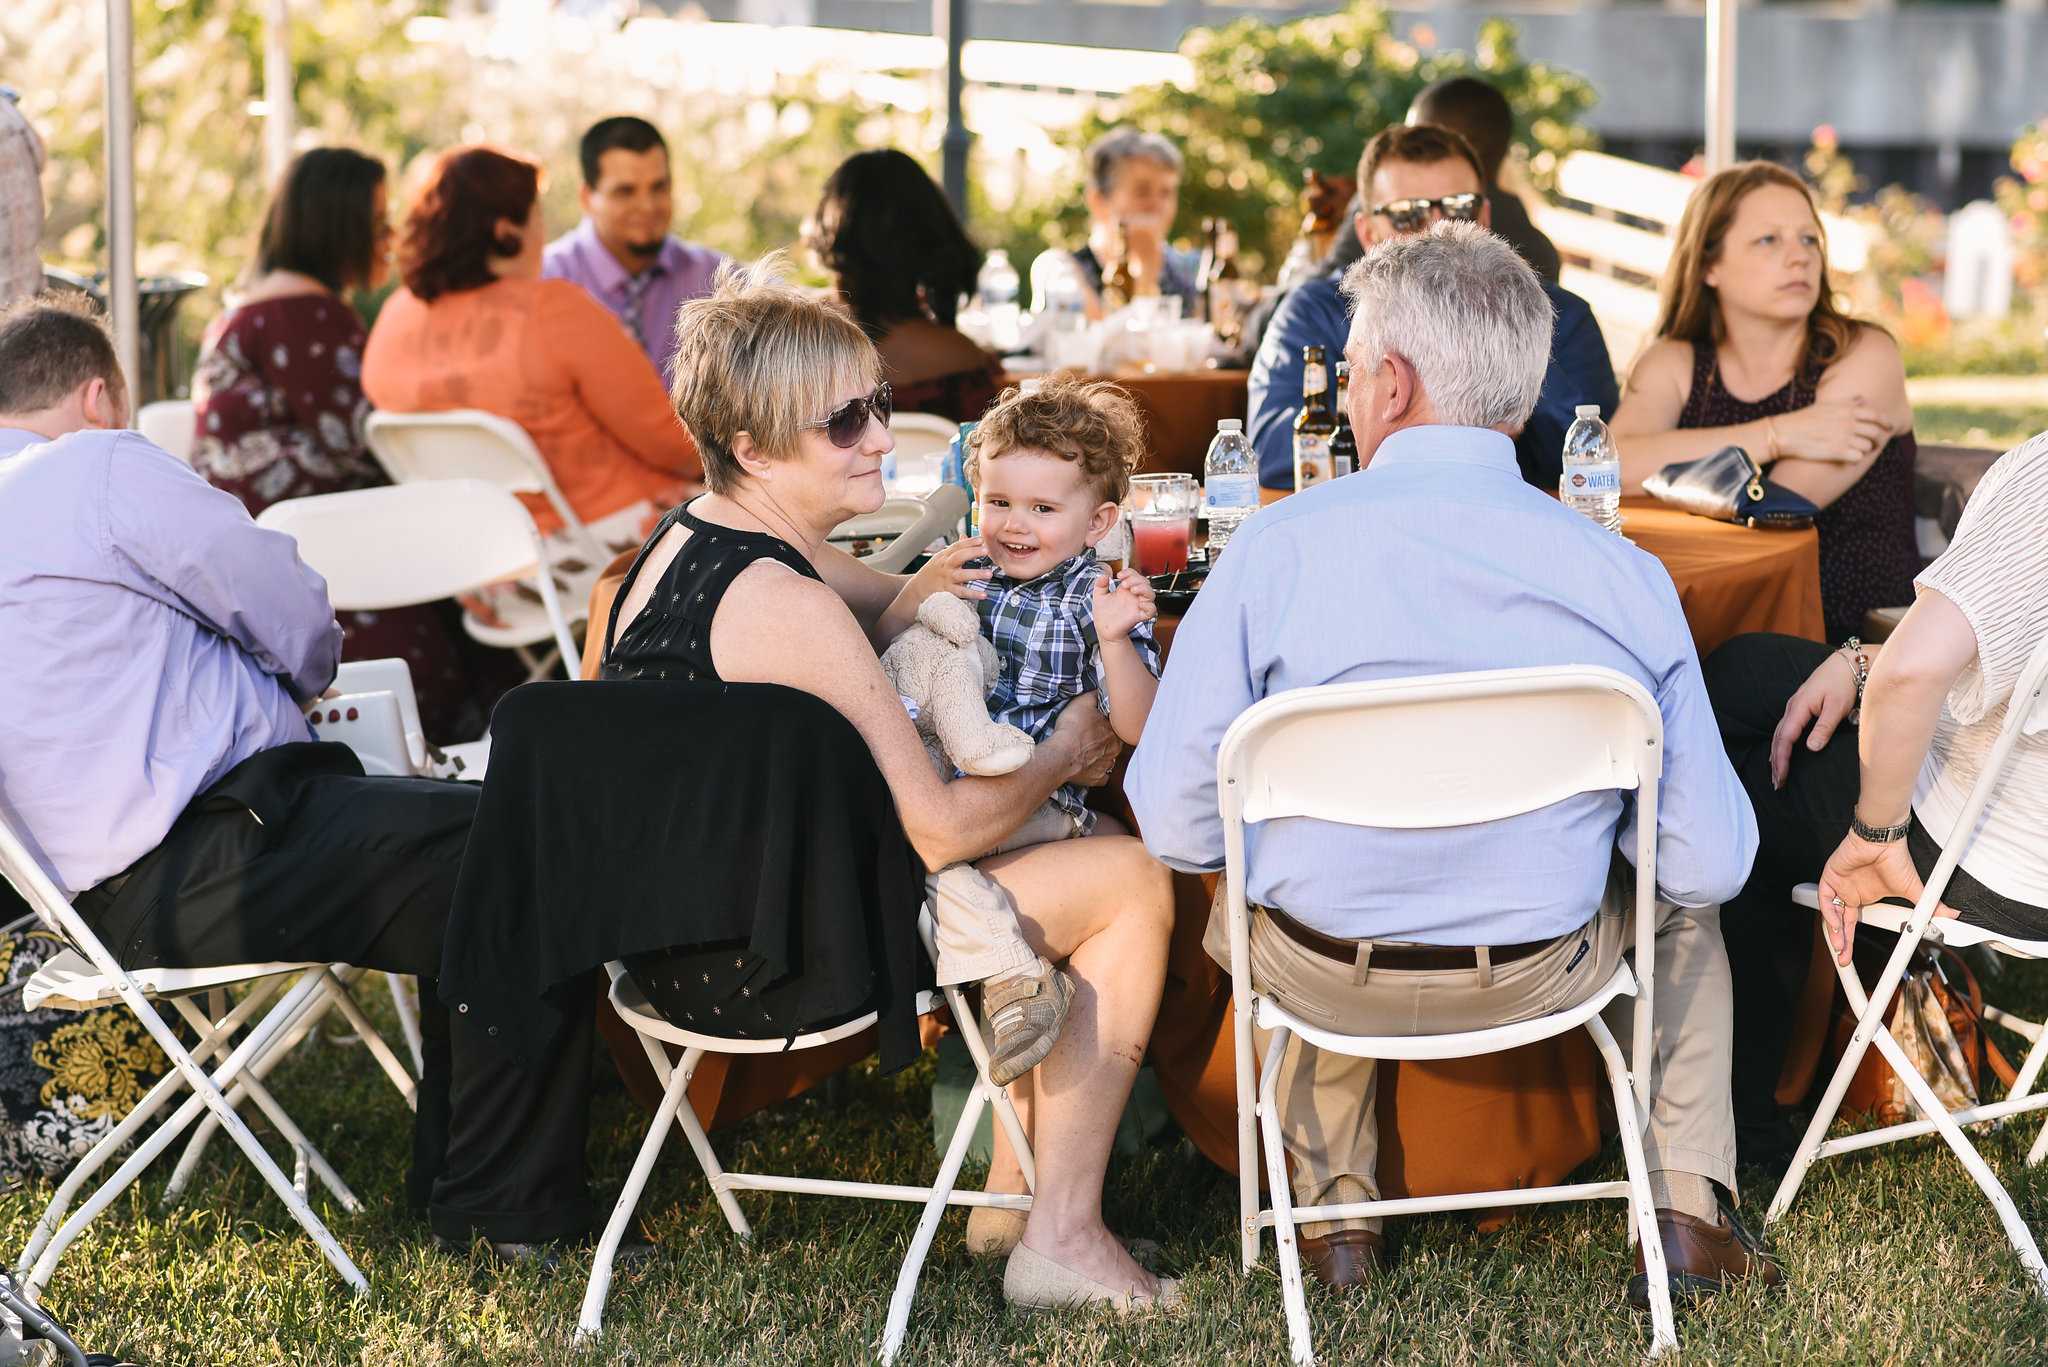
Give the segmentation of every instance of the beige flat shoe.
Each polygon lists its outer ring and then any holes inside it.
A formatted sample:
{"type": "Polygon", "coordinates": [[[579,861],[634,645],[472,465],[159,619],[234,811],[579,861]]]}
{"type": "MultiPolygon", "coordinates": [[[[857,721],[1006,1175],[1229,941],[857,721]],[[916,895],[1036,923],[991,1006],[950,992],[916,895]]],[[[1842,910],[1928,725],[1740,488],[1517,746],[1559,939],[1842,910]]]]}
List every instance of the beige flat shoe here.
{"type": "MultiPolygon", "coordinates": [[[[966,1250],[973,1257],[1008,1257],[1019,1246],[1028,1220],[1025,1212],[997,1207],[972,1207],[969,1212],[965,1237],[966,1250]]],[[[1140,1237],[1120,1237],[1119,1241],[1133,1259],[1149,1272],[1156,1271],[1162,1252],[1159,1242],[1140,1237]]]]}
{"type": "Polygon", "coordinates": [[[1009,1257],[1004,1276],[1004,1297],[1013,1309],[1026,1313],[1038,1313],[1068,1307],[1103,1306],[1122,1316],[1178,1306],[1182,1301],[1181,1284],[1175,1279],[1160,1278],[1156,1295],[1141,1295],[1129,1289],[1112,1288],[1056,1262],[1020,1243],[1009,1257]]]}

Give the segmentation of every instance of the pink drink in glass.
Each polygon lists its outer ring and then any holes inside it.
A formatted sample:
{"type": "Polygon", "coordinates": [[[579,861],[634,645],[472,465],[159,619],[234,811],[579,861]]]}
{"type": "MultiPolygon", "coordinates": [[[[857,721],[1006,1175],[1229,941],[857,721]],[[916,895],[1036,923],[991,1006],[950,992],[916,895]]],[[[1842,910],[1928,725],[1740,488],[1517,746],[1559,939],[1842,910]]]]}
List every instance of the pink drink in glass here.
{"type": "Polygon", "coordinates": [[[1134,567],[1147,576],[1184,571],[1187,567],[1193,519],[1183,516],[1161,517],[1136,516],[1132,520],[1134,567]]]}

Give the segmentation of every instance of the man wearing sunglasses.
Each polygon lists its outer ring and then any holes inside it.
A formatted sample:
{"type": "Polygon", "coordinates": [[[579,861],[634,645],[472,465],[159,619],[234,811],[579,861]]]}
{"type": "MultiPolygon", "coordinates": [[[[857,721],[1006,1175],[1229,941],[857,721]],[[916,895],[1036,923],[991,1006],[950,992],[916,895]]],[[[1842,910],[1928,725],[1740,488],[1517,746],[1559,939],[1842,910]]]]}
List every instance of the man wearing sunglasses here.
{"type": "MultiPolygon", "coordinates": [[[[1386,240],[1418,234],[1445,219],[1491,225],[1485,175],[1477,154],[1457,132],[1427,124],[1397,126],[1383,131],[1367,145],[1359,166],[1360,210],[1353,223],[1360,243],[1367,250],[1386,240]]],[[[1349,307],[1339,289],[1337,275],[1306,280],[1284,299],[1262,338],[1249,379],[1250,436],[1259,454],[1261,483],[1268,488],[1293,488],[1292,427],[1302,401],[1303,347],[1320,344],[1328,357],[1340,355],[1350,331],[1349,307]]],[[[1618,401],[1618,389],[1604,338],[1585,300],[1545,280],[1542,285],[1555,313],[1550,361],[1536,409],[1516,441],[1517,462],[1527,482],[1554,491],[1559,480],[1563,439],[1577,405],[1593,403],[1610,416],[1618,401]]]]}

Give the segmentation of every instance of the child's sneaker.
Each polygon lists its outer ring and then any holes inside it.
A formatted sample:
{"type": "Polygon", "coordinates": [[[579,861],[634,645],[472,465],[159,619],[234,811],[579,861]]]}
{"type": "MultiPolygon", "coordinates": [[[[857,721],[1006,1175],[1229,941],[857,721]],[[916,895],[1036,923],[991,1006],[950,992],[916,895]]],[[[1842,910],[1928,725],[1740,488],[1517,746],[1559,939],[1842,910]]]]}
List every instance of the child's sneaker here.
{"type": "Polygon", "coordinates": [[[990,1079],[998,1086],[1007,1085],[1041,1062],[1053,1048],[1069,1013],[1074,993],[1072,980],[1041,957],[1035,969],[982,983],[982,1018],[990,1053],[990,1079]]]}

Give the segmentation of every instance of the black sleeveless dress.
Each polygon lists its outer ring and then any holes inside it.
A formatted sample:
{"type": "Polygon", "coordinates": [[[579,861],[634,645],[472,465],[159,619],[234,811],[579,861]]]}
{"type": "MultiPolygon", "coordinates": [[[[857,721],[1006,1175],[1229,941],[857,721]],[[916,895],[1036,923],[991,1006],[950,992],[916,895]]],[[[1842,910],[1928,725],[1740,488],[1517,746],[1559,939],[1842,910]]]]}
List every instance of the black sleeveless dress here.
{"type": "MultiPolygon", "coordinates": [[[[653,531],[614,599],[599,676],[603,680],[655,678],[705,682],[720,681],[710,651],[710,627],[723,595],[741,572],[758,560],[772,559],[815,581],[821,576],[792,545],[767,533],[741,531],[699,519],[683,504],[666,515],[653,531]],[[692,533],[664,571],[641,611],[621,629],[616,620],[652,550],[678,522],[692,533]]],[[[628,956],[625,962],[649,999],[665,1018],[684,1028],[740,1038],[787,1038],[796,1019],[794,980],[768,981],[766,964],[740,941],[673,948],[628,956]]],[[[824,1028],[833,1022],[809,1021],[805,1029],[824,1028]]]]}
{"type": "MultiPolygon", "coordinates": [[[[1892,438],[1862,477],[1816,518],[1823,611],[1830,643],[1862,632],[1865,613],[1875,608],[1910,605],[1914,600],[1913,580],[1921,568],[1915,531],[1914,466],[1918,447],[1911,431],[1892,438]]],[[[1802,409],[1814,403],[1818,393],[1806,374],[1795,375],[1783,388],[1753,403],[1736,399],[1721,382],[1714,343],[1696,338],[1694,370],[1690,394],[1678,423],[1680,430],[1733,426],[1802,409]]]]}

